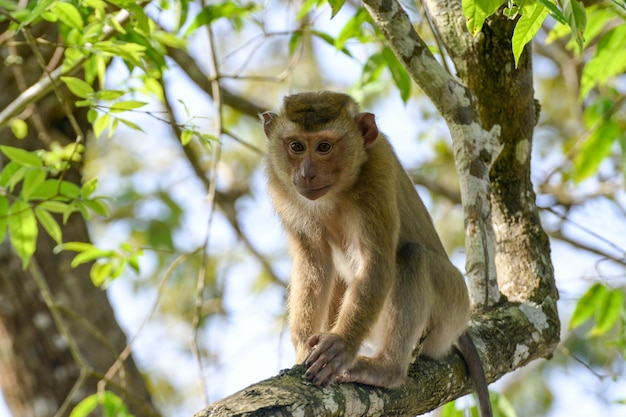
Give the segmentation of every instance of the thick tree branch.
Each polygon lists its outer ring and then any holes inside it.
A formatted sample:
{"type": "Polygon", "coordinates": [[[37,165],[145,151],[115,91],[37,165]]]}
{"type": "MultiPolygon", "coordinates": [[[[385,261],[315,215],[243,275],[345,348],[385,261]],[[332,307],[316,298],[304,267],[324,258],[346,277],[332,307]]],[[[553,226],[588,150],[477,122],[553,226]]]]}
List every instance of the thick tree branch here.
{"type": "Polygon", "coordinates": [[[385,36],[390,45],[413,79],[426,93],[444,118],[451,133],[456,164],[459,175],[464,211],[467,255],[466,266],[470,296],[475,307],[486,307],[497,303],[501,296],[498,288],[494,258],[494,247],[490,205],[489,200],[489,168],[500,152],[500,146],[498,142],[499,126],[487,131],[482,127],[475,98],[471,91],[456,81],[436,60],[424,42],[415,31],[407,15],[396,0],[364,0],[365,7],[385,36]]]}
{"type": "MultiPolygon", "coordinates": [[[[498,125],[502,127],[501,137],[504,147],[490,174],[491,180],[490,198],[493,210],[493,221],[496,240],[496,263],[500,288],[509,300],[543,303],[549,300],[555,310],[558,296],[549,255],[550,251],[548,238],[541,226],[530,176],[530,160],[533,133],[540,108],[534,100],[532,61],[529,44],[522,55],[516,69],[511,50],[511,39],[516,22],[497,14],[486,21],[480,34],[474,37],[458,25],[463,19],[460,0],[442,2],[427,0],[428,7],[461,78],[476,96],[481,123],[486,127],[498,125]],[[445,25],[444,19],[451,23],[456,22],[457,26],[445,25]]],[[[554,329],[556,337],[552,342],[558,341],[558,329],[554,329]]]]}
{"type": "MultiPolygon", "coordinates": [[[[411,416],[422,414],[471,391],[472,385],[468,378],[464,363],[457,351],[452,351],[445,360],[437,361],[420,358],[410,366],[408,382],[396,389],[390,390],[355,384],[339,384],[324,388],[317,387],[302,378],[303,367],[299,366],[283,371],[277,376],[253,385],[198,412],[194,417],[293,416],[315,417],[330,416],[411,416]]],[[[557,317],[547,317],[540,306],[525,304],[520,305],[504,304],[490,311],[488,315],[476,316],[470,333],[482,356],[488,381],[493,381],[517,367],[523,366],[537,357],[549,357],[553,351],[540,341],[549,335],[557,317]]]]}

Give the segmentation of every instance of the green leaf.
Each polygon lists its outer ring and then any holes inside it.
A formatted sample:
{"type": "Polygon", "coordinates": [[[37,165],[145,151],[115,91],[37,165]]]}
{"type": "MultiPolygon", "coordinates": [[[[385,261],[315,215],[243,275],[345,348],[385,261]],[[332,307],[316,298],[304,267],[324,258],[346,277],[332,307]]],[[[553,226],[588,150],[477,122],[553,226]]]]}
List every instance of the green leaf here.
{"type": "Polygon", "coordinates": [[[0,243],[2,243],[6,235],[9,212],[9,204],[8,199],[4,196],[0,195],[0,243]]]}
{"type": "Polygon", "coordinates": [[[21,166],[18,165],[19,167],[17,171],[9,178],[6,186],[11,191],[9,192],[13,192],[15,191],[15,187],[23,180],[25,176],[29,171],[29,167],[21,166]]]}
{"type": "Polygon", "coordinates": [[[406,103],[410,97],[411,91],[411,79],[408,73],[402,64],[397,58],[393,51],[389,48],[385,47],[382,52],[384,58],[391,73],[393,79],[400,92],[403,102],[406,103]]]}
{"type": "MultiPolygon", "coordinates": [[[[22,20],[19,13],[15,13],[16,18],[21,21],[20,25],[18,27],[15,32],[20,32],[24,27],[40,18],[46,11],[50,5],[54,3],[55,0],[44,0],[37,2],[33,10],[22,9],[22,11],[26,12],[22,20]]],[[[13,2],[16,4],[18,2],[13,2]]]]}
{"type": "Polygon", "coordinates": [[[100,136],[104,130],[108,128],[110,123],[111,117],[108,113],[101,115],[101,117],[97,118],[93,124],[93,129],[95,138],[96,137],[100,137],[100,136]]]}
{"type": "Polygon", "coordinates": [[[104,201],[100,197],[100,199],[85,200],[84,203],[90,210],[99,215],[104,217],[109,216],[110,212],[109,208],[104,201]]]}
{"type": "Polygon", "coordinates": [[[76,241],[72,242],[66,242],[54,248],[54,253],[58,254],[62,251],[66,251],[83,252],[87,251],[98,250],[93,244],[86,242],[79,242],[76,241]]]}
{"type": "Polygon", "coordinates": [[[526,2],[521,10],[522,15],[518,21],[515,27],[512,39],[512,46],[516,69],[519,62],[519,59],[525,47],[534,37],[540,28],[546,17],[548,16],[549,10],[539,3],[531,2],[526,2]]]}
{"type": "Polygon", "coordinates": [[[178,49],[183,49],[183,50],[187,49],[188,42],[184,39],[175,34],[169,32],[163,31],[152,31],[152,38],[161,44],[167,46],[178,49]]]}
{"type": "Polygon", "coordinates": [[[313,7],[317,5],[317,6],[321,5],[324,1],[325,0],[306,0],[299,11],[296,17],[297,21],[302,19],[310,12],[313,7]]]}
{"type": "Polygon", "coordinates": [[[441,407],[441,417],[463,417],[464,415],[462,410],[457,409],[456,404],[453,400],[441,407]]]}
{"type": "Polygon", "coordinates": [[[366,85],[373,82],[377,81],[382,73],[385,67],[384,59],[382,53],[376,53],[369,57],[363,68],[363,70],[360,81],[362,85],[366,85]]]}
{"type": "Polygon", "coordinates": [[[582,53],[583,49],[585,28],[586,28],[586,14],[584,6],[577,0],[561,0],[564,18],[565,18],[572,31],[573,36],[577,43],[579,48],[579,52],[582,53]]]}
{"type": "Polygon", "coordinates": [[[28,132],[28,127],[27,123],[23,120],[15,118],[10,121],[10,127],[12,132],[17,139],[24,139],[26,136],[28,132]]]}
{"type": "Polygon", "coordinates": [[[20,195],[23,200],[27,201],[31,199],[31,194],[41,186],[44,182],[48,174],[44,171],[39,169],[30,169],[26,174],[24,178],[23,186],[20,195]]]}
{"type": "Polygon", "coordinates": [[[37,219],[46,231],[53,239],[58,244],[62,244],[62,232],[60,226],[50,213],[45,208],[41,206],[37,206],[35,209],[35,214],[37,219]]]}
{"type": "Polygon", "coordinates": [[[94,93],[94,90],[90,84],[79,78],[75,77],[61,77],[61,79],[66,85],[71,92],[78,97],[87,99],[86,98],[94,93]]]}
{"type": "Polygon", "coordinates": [[[331,7],[332,11],[331,15],[331,19],[336,16],[337,12],[338,13],[345,3],[345,0],[328,0],[328,2],[331,7]]]}
{"type": "Polygon", "coordinates": [[[141,66],[141,59],[143,56],[146,49],[144,46],[134,43],[125,43],[118,41],[112,41],[108,40],[104,41],[96,42],[92,47],[93,50],[99,51],[111,57],[119,57],[132,66],[141,66]]]}
{"type": "Polygon", "coordinates": [[[618,290],[611,290],[606,297],[604,302],[600,305],[600,309],[597,311],[596,318],[596,324],[589,334],[592,336],[599,336],[603,335],[615,325],[623,310],[624,294],[618,290]]]}
{"type": "Polygon", "coordinates": [[[117,129],[117,128],[119,124],[119,119],[114,117],[110,126],[108,134],[108,138],[111,138],[117,129]]]}
{"type": "Polygon", "coordinates": [[[97,118],[98,116],[98,112],[96,109],[92,108],[88,110],[87,119],[89,123],[93,123],[97,118]]]}
{"type": "Polygon", "coordinates": [[[128,410],[122,399],[111,391],[104,391],[103,395],[101,395],[101,401],[103,412],[103,417],[134,417],[128,410]]]}
{"type": "Polygon", "coordinates": [[[67,210],[71,208],[68,204],[58,201],[45,201],[41,203],[40,202],[39,206],[51,212],[59,214],[63,214],[67,212],[67,210]]]}
{"type": "Polygon", "coordinates": [[[364,8],[359,8],[355,15],[348,21],[337,37],[335,41],[335,47],[340,50],[344,48],[347,41],[352,38],[361,38],[363,35],[363,23],[367,21],[369,15],[364,8]]]}
{"type": "Polygon", "coordinates": [[[311,34],[323,40],[323,41],[339,50],[346,55],[350,57],[352,57],[352,55],[346,47],[344,46],[340,48],[337,48],[337,42],[335,38],[328,34],[320,31],[315,30],[311,30],[311,34]]]}
{"type": "Polygon", "coordinates": [[[117,258],[120,260],[119,261],[113,270],[110,276],[114,279],[118,278],[122,273],[127,263],[127,260],[117,258]]]}
{"type": "Polygon", "coordinates": [[[294,55],[299,45],[301,45],[302,41],[302,33],[301,31],[297,31],[293,33],[289,39],[288,48],[290,57],[294,55]]]}
{"type": "Polygon", "coordinates": [[[585,65],[582,72],[581,81],[580,100],[584,99],[592,88],[597,84],[603,85],[610,79],[626,71],[626,56],[623,52],[626,41],[626,24],[622,24],[606,33],[598,43],[596,55],[585,65]]]}
{"type": "Polygon", "coordinates": [[[537,1],[549,10],[551,16],[555,18],[557,22],[563,24],[567,24],[566,20],[563,14],[559,9],[553,0],[537,0],[537,1]]]}
{"type": "Polygon", "coordinates": [[[43,163],[41,159],[36,155],[23,149],[4,145],[0,145],[0,149],[10,160],[15,162],[23,166],[42,167],[43,163]]]}
{"type": "Polygon", "coordinates": [[[68,181],[62,181],[59,188],[59,194],[70,199],[77,199],[80,194],[80,188],[75,184],[68,181]]]}
{"type": "Polygon", "coordinates": [[[101,90],[96,93],[96,98],[100,100],[106,100],[104,101],[114,100],[124,95],[125,93],[124,91],[116,90],[101,90]]]}
{"type": "Polygon", "coordinates": [[[95,393],[97,394],[92,394],[88,396],[81,401],[73,408],[71,412],[70,417],[86,417],[90,416],[97,407],[99,403],[98,398],[99,394],[95,393]]]}
{"type": "MultiPolygon", "coordinates": [[[[23,170],[23,166],[22,165],[12,161],[9,161],[0,173],[0,186],[5,187],[9,187],[9,183],[12,182],[12,178],[16,175],[18,171],[23,170]]],[[[19,180],[20,182],[26,172],[24,172],[19,180]]]]}
{"type": "Polygon", "coordinates": [[[139,259],[141,255],[143,255],[144,254],[140,251],[131,256],[129,259],[129,265],[138,275],[140,272],[140,266],[139,259]]]}
{"type": "Polygon", "coordinates": [[[80,265],[102,258],[109,258],[116,255],[115,251],[109,250],[105,250],[93,247],[94,248],[90,250],[84,251],[75,256],[70,265],[74,268],[80,265]]]}
{"type": "Polygon", "coordinates": [[[570,321],[569,328],[574,329],[578,327],[592,317],[596,311],[606,298],[608,291],[604,285],[596,283],[591,286],[578,302],[570,321]]]}
{"type": "Polygon", "coordinates": [[[182,131],[180,140],[182,145],[185,146],[190,142],[193,137],[193,132],[189,130],[185,130],[183,131],[182,131]]]}
{"type": "Polygon", "coordinates": [[[573,171],[572,176],[575,182],[581,182],[596,173],[601,163],[606,157],[610,155],[613,144],[622,133],[619,124],[612,120],[606,120],[589,136],[573,160],[573,171]]]}
{"type": "Polygon", "coordinates": [[[467,27],[470,33],[475,36],[480,32],[486,19],[497,11],[499,7],[503,4],[503,0],[463,0],[462,3],[463,11],[466,18],[467,27]]]}
{"type": "Polygon", "coordinates": [[[98,181],[97,178],[92,178],[83,184],[83,185],[80,192],[83,198],[87,198],[91,196],[96,189],[98,185],[98,181]]]}
{"type": "Polygon", "coordinates": [[[44,181],[35,188],[30,194],[30,200],[48,200],[56,196],[59,190],[59,180],[48,179],[44,181]]]}
{"type": "Polygon", "coordinates": [[[249,3],[243,6],[229,0],[219,4],[212,4],[204,7],[202,11],[196,15],[196,17],[190,26],[185,32],[184,37],[188,36],[200,27],[211,24],[212,22],[221,18],[225,18],[230,19],[235,25],[238,19],[256,10],[257,6],[253,3],[249,3]]]}
{"type": "Polygon", "coordinates": [[[9,211],[8,228],[11,243],[17,254],[22,260],[22,266],[25,270],[32,256],[35,252],[36,248],[36,241],[38,233],[37,223],[32,208],[25,202],[19,199],[11,207],[9,211]]]}
{"type": "Polygon", "coordinates": [[[585,30],[585,43],[586,45],[600,35],[602,35],[607,27],[611,27],[613,25],[612,21],[614,20],[617,22],[616,14],[609,8],[597,7],[592,7],[586,10],[587,16],[587,24],[585,30]]]}
{"type": "Polygon", "coordinates": [[[122,118],[115,119],[132,129],[143,132],[143,129],[137,124],[129,120],[122,118]]]}
{"type": "Polygon", "coordinates": [[[111,275],[113,267],[112,262],[97,262],[93,264],[93,265],[90,271],[90,277],[92,282],[95,286],[100,287],[105,284],[107,280],[111,275]]]}
{"type": "Polygon", "coordinates": [[[116,113],[131,110],[145,106],[148,103],[137,101],[132,100],[130,101],[124,101],[118,102],[112,105],[110,109],[111,112],[116,113]]]}
{"type": "Polygon", "coordinates": [[[79,11],[73,4],[64,2],[57,1],[52,4],[51,10],[61,21],[67,25],[80,31],[82,31],[83,27],[84,27],[82,18],[79,11]]]}

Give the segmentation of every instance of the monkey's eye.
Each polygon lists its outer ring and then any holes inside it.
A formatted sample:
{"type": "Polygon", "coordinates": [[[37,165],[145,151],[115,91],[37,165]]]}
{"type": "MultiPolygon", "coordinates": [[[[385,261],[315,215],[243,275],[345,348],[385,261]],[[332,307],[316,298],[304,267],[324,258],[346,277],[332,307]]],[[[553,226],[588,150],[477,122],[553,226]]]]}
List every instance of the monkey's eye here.
{"type": "Polygon", "coordinates": [[[293,141],[289,143],[289,146],[292,152],[297,153],[301,153],[305,151],[305,145],[301,142],[297,141],[293,141]]]}
{"type": "Polygon", "coordinates": [[[329,142],[325,141],[324,142],[320,142],[317,146],[317,151],[324,154],[329,153],[332,149],[333,145],[329,142]]]}

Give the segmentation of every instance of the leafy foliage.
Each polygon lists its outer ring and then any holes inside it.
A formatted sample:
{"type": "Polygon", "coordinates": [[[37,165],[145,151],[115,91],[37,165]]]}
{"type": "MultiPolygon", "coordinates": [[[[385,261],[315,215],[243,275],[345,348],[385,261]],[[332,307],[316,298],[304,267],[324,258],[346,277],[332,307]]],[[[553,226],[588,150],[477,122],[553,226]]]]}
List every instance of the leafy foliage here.
{"type": "MultiPolygon", "coordinates": [[[[574,38],[582,51],[586,21],[585,7],[577,0],[565,0],[561,2],[561,10],[551,0],[541,0],[519,1],[509,0],[503,12],[506,16],[517,21],[512,41],[512,51],[517,65],[524,48],[536,35],[545,20],[549,15],[571,28],[574,38]]],[[[475,35],[479,33],[486,19],[498,11],[502,3],[494,0],[464,0],[462,4],[467,20],[467,26],[470,33],[475,35]]]]}
{"type": "Polygon", "coordinates": [[[578,303],[570,321],[570,328],[573,329],[579,327],[589,319],[594,318],[595,324],[588,334],[591,338],[604,335],[618,323],[618,319],[623,324],[625,308],[624,303],[624,295],[622,291],[615,289],[610,289],[606,286],[597,282],[588,289],[578,303]]]}
{"type": "Polygon", "coordinates": [[[0,237],[4,237],[8,227],[8,232],[12,245],[21,258],[25,269],[35,252],[38,233],[37,220],[43,228],[57,243],[61,243],[62,239],[59,221],[53,217],[52,213],[61,215],[64,224],[71,214],[77,212],[90,219],[92,214],[108,215],[108,208],[102,198],[90,196],[95,190],[97,180],[88,181],[81,187],[60,178],[53,178],[68,168],[70,162],[80,159],[83,147],[77,145],[64,149],[30,152],[15,147],[0,145],[0,150],[10,161],[0,173],[0,186],[4,191],[4,195],[0,195],[0,237]]]}

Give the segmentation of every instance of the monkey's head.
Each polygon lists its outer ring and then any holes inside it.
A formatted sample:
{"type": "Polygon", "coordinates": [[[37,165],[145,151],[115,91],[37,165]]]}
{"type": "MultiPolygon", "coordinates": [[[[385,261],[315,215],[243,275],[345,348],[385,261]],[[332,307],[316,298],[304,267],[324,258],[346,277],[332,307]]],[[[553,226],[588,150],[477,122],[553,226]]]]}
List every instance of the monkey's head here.
{"type": "Polygon", "coordinates": [[[324,91],[322,92],[303,93],[285,97],[283,107],[279,113],[269,112],[263,113],[264,131],[270,142],[268,154],[268,167],[284,183],[293,185],[300,194],[310,200],[315,200],[334,190],[338,192],[352,185],[357,179],[361,166],[367,158],[366,149],[374,143],[379,134],[374,115],[370,113],[360,113],[358,105],[349,95],[324,91]]]}

